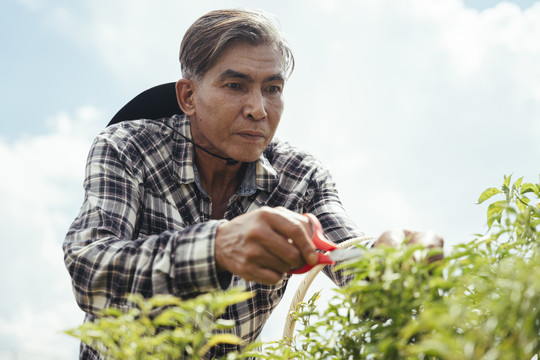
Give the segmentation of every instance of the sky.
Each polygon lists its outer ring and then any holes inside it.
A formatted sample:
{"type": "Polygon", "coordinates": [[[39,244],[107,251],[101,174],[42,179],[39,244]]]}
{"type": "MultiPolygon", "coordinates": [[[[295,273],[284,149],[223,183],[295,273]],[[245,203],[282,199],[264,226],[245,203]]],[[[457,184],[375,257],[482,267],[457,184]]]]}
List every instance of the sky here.
{"type": "MultiPolygon", "coordinates": [[[[433,229],[445,237],[447,248],[486,231],[485,206],[475,204],[480,193],[488,187],[501,185],[504,174],[539,182],[540,126],[540,3],[535,1],[385,0],[212,1],[136,0],[4,0],[0,6],[1,83],[0,164],[0,227],[3,233],[0,263],[2,298],[0,302],[0,359],[75,359],[79,343],[60,332],[79,325],[83,317],[74,300],[60,245],[83,200],[84,163],[93,138],[125,103],[146,88],[179,79],[178,50],[183,33],[195,19],[214,8],[251,7],[274,13],[296,56],[296,69],[285,88],[286,106],[277,136],[313,153],[331,169],[347,211],[366,234],[376,236],[385,230],[397,228],[433,229]]],[[[266,340],[279,339],[291,295],[301,276],[292,282],[278,313],[269,320],[262,337],[266,340]]],[[[319,278],[311,288],[331,286],[319,278]]]]}

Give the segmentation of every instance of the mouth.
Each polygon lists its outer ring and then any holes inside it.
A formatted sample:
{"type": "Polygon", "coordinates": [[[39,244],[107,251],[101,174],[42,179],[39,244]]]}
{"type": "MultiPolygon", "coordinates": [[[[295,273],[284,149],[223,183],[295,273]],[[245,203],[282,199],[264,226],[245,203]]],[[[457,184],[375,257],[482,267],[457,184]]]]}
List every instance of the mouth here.
{"type": "Polygon", "coordinates": [[[244,139],[248,141],[257,141],[264,140],[266,137],[264,133],[256,131],[242,131],[237,133],[240,136],[244,139]]]}

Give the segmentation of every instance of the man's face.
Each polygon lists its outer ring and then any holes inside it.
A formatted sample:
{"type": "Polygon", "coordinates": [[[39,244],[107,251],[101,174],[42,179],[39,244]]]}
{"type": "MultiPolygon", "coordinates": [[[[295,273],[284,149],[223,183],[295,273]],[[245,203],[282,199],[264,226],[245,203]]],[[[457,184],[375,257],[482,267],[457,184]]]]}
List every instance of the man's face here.
{"type": "Polygon", "coordinates": [[[190,116],[191,121],[192,135],[196,143],[219,155],[244,162],[254,162],[269,144],[273,137],[280,120],[284,106],[283,101],[284,74],[281,54],[271,45],[252,46],[243,42],[237,42],[228,46],[215,63],[200,80],[195,81],[193,95],[193,112],[190,116]]]}

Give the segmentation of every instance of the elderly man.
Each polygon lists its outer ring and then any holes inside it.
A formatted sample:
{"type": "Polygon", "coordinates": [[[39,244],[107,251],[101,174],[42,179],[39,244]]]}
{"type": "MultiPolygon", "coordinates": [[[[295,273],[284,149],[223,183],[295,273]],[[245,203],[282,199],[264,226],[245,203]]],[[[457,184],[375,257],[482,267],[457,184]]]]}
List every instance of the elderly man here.
{"type": "MultiPolygon", "coordinates": [[[[180,57],[183,78],[176,83],[177,101],[184,114],[158,120],[136,120],[110,126],[97,137],[91,148],[86,168],[84,203],[64,242],[65,261],[72,278],[77,303],[87,314],[87,321],[92,321],[99,310],[112,306],[127,307],[126,293],[138,293],[148,297],[162,292],[185,298],[213,290],[240,286],[254,292],[253,298],[229,308],[224,317],[236,320],[235,333],[249,343],[258,337],[266,320],[283,295],[292,269],[317,262],[309,220],[300,214],[309,212],[318,217],[328,238],[337,243],[362,235],[344,211],[328,170],[311,155],[273,137],[283,112],[283,91],[286,80],[294,66],[292,52],[272,22],[260,12],[244,10],[219,10],[203,15],[186,32],[181,46],[180,57]]],[[[84,343],[81,347],[81,359],[99,359],[98,354],[84,343]]],[[[208,356],[219,356],[236,349],[228,345],[215,347],[208,356]]],[[[428,245],[442,246],[442,239],[416,236],[428,245]]],[[[340,286],[345,280],[328,268],[325,273],[340,286]]],[[[388,232],[374,244],[396,240],[388,232]]]]}

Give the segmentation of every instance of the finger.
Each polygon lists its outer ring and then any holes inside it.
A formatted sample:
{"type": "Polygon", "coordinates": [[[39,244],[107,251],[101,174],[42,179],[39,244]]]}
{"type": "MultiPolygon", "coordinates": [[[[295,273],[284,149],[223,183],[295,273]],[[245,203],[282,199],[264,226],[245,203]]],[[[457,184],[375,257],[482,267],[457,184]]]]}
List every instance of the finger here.
{"type": "Polygon", "coordinates": [[[275,229],[274,225],[265,218],[269,217],[280,216],[273,213],[269,215],[264,215],[262,221],[260,221],[261,225],[249,230],[245,235],[247,241],[249,242],[253,241],[270,254],[275,256],[280,260],[288,264],[288,269],[301,267],[305,265],[305,261],[299,249],[295,245],[293,240],[281,234],[279,229],[275,229]]]}
{"type": "Polygon", "coordinates": [[[383,245],[391,247],[394,247],[399,245],[403,243],[407,236],[403,230],[388,230],[390,231],[386,231],[374,242],[373,246],[375,247],[383,245]]]}
{"type": "Polygon", "coordinates": [[[270,255],[277,260],[287,265],[286,271],[288,271],[292,268],[297,268],[305,265],[305,261],[299,249],[295,245],[293,240],[282,235],[271,226],[259,228],[252,233],[246,234],[248,236],[270,255]]]}
{"type": "Polygon", "coordinates": [[[252,243],[244,249],[230,258],[229,263],[232,272],[238,275],[248,281],[254,281],[265,284],[270,285],[277,283],[290,269],[289,264],[267,251],[256,243],[252,243]]]}
{"type": "Polygon", "coordinates": [[[294,221],[300,223],[304,228],[310,240],[313,236],[315,231],[314,225],[310,219],[310,218],[302,214],[297,213],[287,209],[283,207],[275,207],[274,210],[281,213],[284,216],[291,219],[294,219],[294,221]]]}
{"type": "Polygon", "coordinates": [[[251,243],[245,246],[241,250],[228,248],[221,252],[220,256],[224,258],[223,263],[227,270],[247,280],[252,280],[265,283],[275,282],[291,269],[291,266],[286,262],[272,254],[256,243],[251,243]],[[274,273],[272,276],[270,272],[274,273]]]}
{"type": "Polygon", "coordinates": [[[420,244],[424,246],[429,248],[442,247],[444,246],[444,239],[438,234],[432,231],[410,231],[410,237],[409,244],[420,244]]]}
{"type": "Polygon", "coordinates": [[[438,260],[442,260],[444,257],[444,253],[442,250],[444,246],[444,239],[438,234],[432,231],[425,231],[423,232],[418,232],[412,235],[411,240],[411,244],[420,244],[425,247],[429,249],[441,249],[441,252],[434,254],[430,255],[428,259],[427,259],[429,263],[431,263],[438,260]]]}
{"type": "Polygon", "coordinates": [[[293,265],[304,263],[298,251],[295,247],[287,242],[285,238],[273,231],[268,227],[258,227],[254,230],[249,230],[240,236],[227,236],[225,223],[218,228],[219,239],[216,238],[215,246],[216,262],[219,269],[225,269],[238,274],[245,272],[244,267],[257,265],[275,270],[279,272],[288,272],[293,265]]]}
{"type": "Polygon", "coordinates": [[[245,252],[245,259],[247,264],[252,264],[258,267],[268,269],[276,272],[277,273],[286,273],[296,265],[293,264],[300,262],[301,265],[303,262],[299,253],[297,249],[288,243],[288,247],[296,251],[297,255],[293,261],[287,261],[281,254],[275,255],[275,249],[272,251],[267,250],[266,248],[257,246],[253,246],[253,249],[245,252]]]}
{"type": "Polygon", "coordinates": [[[272,213],[268,215],[268,221],[271,227],[286,239],[291,239],[294,245],[300,252],[305,262],[313,265],[317,263],[318,259],[315,246],[311,239],[309,220],[305,217],[291,211],[282,208],[280,209],[273,209],[272,213]]]}
{"type": "Polygon", "coordinates": [[[277,272],[271,269],[260,267],[255,267],[251,268],[248,268],[246,272],[238,275],[247,281],[252,281],[260,283],[266,285],[274,285],[281,281],[286,274],[286,272],[277,272]]]}

